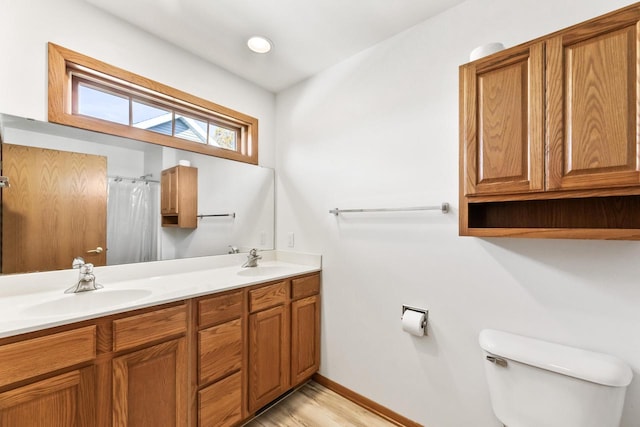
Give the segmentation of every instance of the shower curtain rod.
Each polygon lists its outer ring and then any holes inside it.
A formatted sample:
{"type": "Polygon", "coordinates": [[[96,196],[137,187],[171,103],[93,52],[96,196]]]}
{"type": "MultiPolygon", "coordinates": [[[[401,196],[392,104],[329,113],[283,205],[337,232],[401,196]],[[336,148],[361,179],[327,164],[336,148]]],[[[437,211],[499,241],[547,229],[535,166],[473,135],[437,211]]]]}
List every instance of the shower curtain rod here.
{"type": "Polygon", "coordinates": [[[117,180],[124,180],[136,182],[139,181],[150,182],[154,183],[158,183],[161,181],[150,179],[146,176],[141,176],[136,178],[134,177],[129,177],[108,175],[108,178],[111,178],[117,180]]]}

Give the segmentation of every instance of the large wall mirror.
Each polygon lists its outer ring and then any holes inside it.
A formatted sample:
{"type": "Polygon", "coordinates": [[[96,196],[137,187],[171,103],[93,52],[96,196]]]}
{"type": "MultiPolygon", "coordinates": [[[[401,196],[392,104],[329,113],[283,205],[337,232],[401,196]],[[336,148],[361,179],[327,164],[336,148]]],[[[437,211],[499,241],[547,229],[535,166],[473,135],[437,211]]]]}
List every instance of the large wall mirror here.
{"type": "Polygon", "coordinates": [[[9,178],[9,187],[2,188],[2,274],[70,268],[73,256],[81,256],[97,265],[107,265],[225,254],[234,248],[244,252],[251,248],[274,249],[274,173],[272,169],[74,128],[7,115],[0,114],[0,135],[2,139],[2,175],[9,178]],[[194,229],[160,226],[160,177],[162,171],[179,164],[189,164],[197,169],[197,211],[202,217],[194,229]],[[29,265],[20,265],[25,258],[35,258],[29,265]]]}

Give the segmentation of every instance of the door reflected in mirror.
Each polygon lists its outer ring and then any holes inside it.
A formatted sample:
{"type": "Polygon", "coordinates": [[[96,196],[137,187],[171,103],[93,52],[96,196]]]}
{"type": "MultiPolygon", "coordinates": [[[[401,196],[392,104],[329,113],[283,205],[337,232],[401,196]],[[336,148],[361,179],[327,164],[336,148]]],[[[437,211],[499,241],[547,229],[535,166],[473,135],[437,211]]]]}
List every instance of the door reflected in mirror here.
{"type": "Polygon", "coordinates": [[[72,257],[81,256],[96,265],[108,265],[213,255],[227,254],[232,246],[247,252],[250,248],[274,249],[274,173],[272,169],[78,129],[6,115],[0,115],[3,161],[1,174],[9,177],[10,187],[2,189],[2,274],[71,268],[72,257]],[[167,228],[160,224],[160,175],[163,170],[177,165],[182,159],[198,169],[198,214],[203,216],[195,229],[167,228]],[[106,249],[102,252],[96,251],[97,246],[106,249]]]}

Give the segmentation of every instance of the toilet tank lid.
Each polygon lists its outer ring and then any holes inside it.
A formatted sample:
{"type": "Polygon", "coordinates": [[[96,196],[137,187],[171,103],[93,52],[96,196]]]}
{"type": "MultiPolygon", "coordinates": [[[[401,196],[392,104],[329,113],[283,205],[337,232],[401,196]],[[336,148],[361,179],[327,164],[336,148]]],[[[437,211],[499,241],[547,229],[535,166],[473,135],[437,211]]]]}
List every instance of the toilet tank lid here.
{"type": "Polygon", "coordinates": [[[557,373],[604,385],[618,387],[626,387],[631,381],[633,374],[630,367],[622,360],[613,356],[540,340],[519,335],[490,329],[480,331],[479,340],[481,348],[493,355],[519,362],[557,373]]]}

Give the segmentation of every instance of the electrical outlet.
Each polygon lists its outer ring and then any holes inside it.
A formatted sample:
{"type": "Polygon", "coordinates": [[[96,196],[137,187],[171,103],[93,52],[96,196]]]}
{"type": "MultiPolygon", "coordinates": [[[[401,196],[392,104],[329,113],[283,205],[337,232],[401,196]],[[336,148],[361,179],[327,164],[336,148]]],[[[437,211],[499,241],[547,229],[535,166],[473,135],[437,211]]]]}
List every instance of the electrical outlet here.
{"type": "Polygon", "coordinates": [[[287,245],[289,248],[293,248],[295,244],[294,232],[289,232],[287,235],[287,245]]]}
{"type": "Polygon", "coordinates": [[[260,236],[260,244],[261,246],[265,246],[266,244],[266,233],[265,231],[261,231],[260,236]]]}

